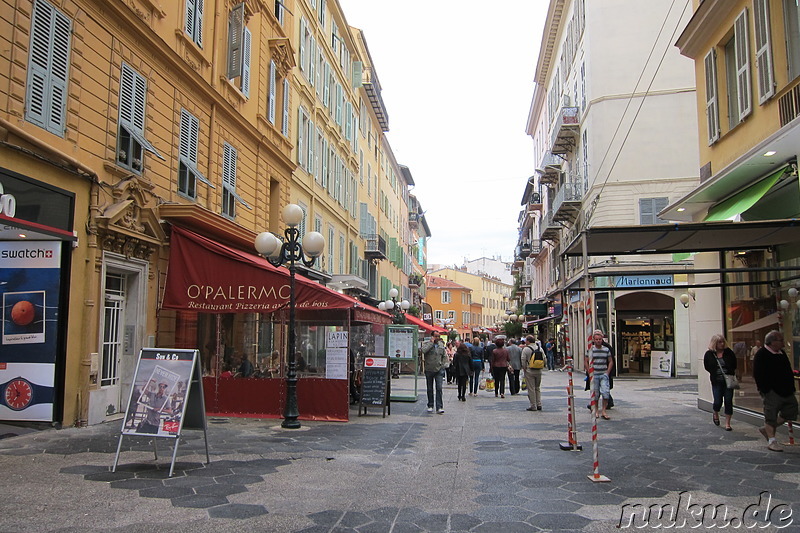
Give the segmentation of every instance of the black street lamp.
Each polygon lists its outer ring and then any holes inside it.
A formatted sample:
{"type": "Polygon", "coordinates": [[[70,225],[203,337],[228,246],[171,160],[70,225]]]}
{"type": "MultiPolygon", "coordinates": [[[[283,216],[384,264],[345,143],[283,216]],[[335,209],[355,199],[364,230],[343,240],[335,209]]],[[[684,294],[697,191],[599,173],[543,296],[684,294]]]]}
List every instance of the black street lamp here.
{"type": "Polygon", "coordinates": [[[295,262],[300,261],[306,266],[311,267],[324,250],[325,242],[324,238],[319,232],[312,232],[306,233],[301,244],[299,231],[297,227],[302,221],[304,214],[302,209],[296,204],[287,204],[282,213],[283,222],[288,226],[284,232],[285,238],[283,242],[274,234],[270,232],[262,232],[255,239],[255,247],[258,253],[266,258],[269,263],[277,267],[287,263],[290,274],[290,289],[288,343],[288,371],[286,379],[287,391],[287,399],[284,411],[284,419],[281,425],[283,428],[294,429],[300,428],[299,415],[297,400],[296,343],[295,320],[295,275],[296,271],[295,262]]]}
{"type": "Polygon", "coordinates": [[[410,307],[410,303],[405,299],[398,303],[396,299],[399,294],[398,289],[392,288],[389,292],[390,300],[378,303],[378,309],[389,312],[392,316],[394,324],[405,324],[405,313],[410,307]]]}

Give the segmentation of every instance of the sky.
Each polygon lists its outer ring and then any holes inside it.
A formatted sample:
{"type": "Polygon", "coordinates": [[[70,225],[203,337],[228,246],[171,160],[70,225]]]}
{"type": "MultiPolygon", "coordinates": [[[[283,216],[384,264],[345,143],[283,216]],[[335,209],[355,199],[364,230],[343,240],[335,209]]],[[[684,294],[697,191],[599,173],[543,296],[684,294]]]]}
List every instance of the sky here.
{"type": "Polygon", "coordinates": [[[525,129],[534,89],[534,74],[549,0],[500,0],[490,3],[474,3],[452,0],[339,0],[349,25],[363,30],[382,90],[382,96],[389,116],[389,131],[386,135],[399,164],[409,167],[416,185],[410,190],[419,199],[432,234],[428,244],[428,264],[461,265],[464,261],[493,256],[511,262],[517,241],[519,212],[526,181],[534,173],[533,144],[525,129]]]}

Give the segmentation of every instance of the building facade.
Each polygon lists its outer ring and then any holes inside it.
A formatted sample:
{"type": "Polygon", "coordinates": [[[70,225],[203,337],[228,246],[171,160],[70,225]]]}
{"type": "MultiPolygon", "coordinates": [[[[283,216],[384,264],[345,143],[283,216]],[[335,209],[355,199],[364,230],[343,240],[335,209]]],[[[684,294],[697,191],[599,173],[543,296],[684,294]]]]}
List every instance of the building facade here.
{"type": "MultiPolygon", "coordinates": [[[[254,238],[261,230],[283,235],[282,208],[293,202],[305,211],[299,234],[316,229],[326,238],[326,251],[314,267],[301,270],[308,277],[371,301],[384,299],[393,285],[408,291],[410,245],[408,183],[385,138],[389,120],[362,33],[349,27],[337,1],[293,0],[269,4],[255,0],[156,3],[146,0],[107,3],[90,0],[4,0],[1,26],[7,50],[0,71],[3,80],[0,159],[4,222],[3,245],[12,256],[23,258],[41,253],[46,260],[2,263],[9,273],[40,268],[46,285],[4,284],[5,295],[27,302],[20,309],[37,311],[36,320],[16,317],[22,329],[5,343],[0,378],[14,379],[27,360],[38,363],[32,379],[44,388],[36,411],[0,406],[0,417],[83,425],[118,419],[127,403],[138,352],[144,346],[199,348],[204,372],[215,374],[229,358],[249,354],[255,364],[285,343],[285,329],[268,313],[213,313],[162,306],[173,256],[171,233],[175,227],[206,240],[219,251],[253,262],[254,238]]],[[[322,335],[310,323],[301,327],[302,355],[317,358],[322,335]]],[[[307,365],[324,374],[324,362],[307,365]]],[[[236,268],[223,274],[236,281],[236,268]]]]}
{"type": "Polygon", "coordinates": [[[657,213],[698,184],[694,79],[691,64],[673,49],[673,35],[691,16],[689,10],[668,1],[599,3],[582,0],[551,0],[536,71],[536,85],[528,119],[528,132],[533,141],[535,174],[527,180],[520,214],[519,239],[515,255],[515,272],[520,278],[519,290],[527,309],[538,309],[537,315],[527,315],[527,326],[540,336],[560,338],[563,350],[568,337],[579,368],[592,329],[600,328],[617,348],[619,372],[673,376],[698,373],[684,328],[689,318],[678,298],[691,278],[691,258],[674,264],[672,255],[599,256],[586,259],[564,255],[566,250],[590,227],[656,224],[662,222],[657,213]]]}
{"type": "MultiPolygon", "coordinates": [[[[800,9],[794,0],[746,0],[727,2],[707,0],[693,3],[694,13],[675,43],[683,55],[694,60],[697,91],[700,185],[671,203],[660,216],[679,221],[705,223],[711,228],[726,221],[738,222],[741,233],[748,222],[787,230],[800,214],[800,196],[797,189],[797,165],[800,152],[800,9]]],[[[711,331],[724,334],[737,355],[737,367],[744,379],[735,399],[736,406],[760,413],[763,405],[752,378],[752,356],[768,331],[779,328],[785,335],[786,348],[795,369],[800,365],[800,309],[797,305],[797,276],[800,254],[795,237],[788,242],[749,241],[743,235],[736,248],[696,255],[696,265],[722,271],[705,277],[715,288],[698,288],[687,309],[691,315],[693,350],[700,355],[706,349],[711,331]]],[[[712,397],[707,377],[699,376],[700,405],[709,410],[712,397]]]]}

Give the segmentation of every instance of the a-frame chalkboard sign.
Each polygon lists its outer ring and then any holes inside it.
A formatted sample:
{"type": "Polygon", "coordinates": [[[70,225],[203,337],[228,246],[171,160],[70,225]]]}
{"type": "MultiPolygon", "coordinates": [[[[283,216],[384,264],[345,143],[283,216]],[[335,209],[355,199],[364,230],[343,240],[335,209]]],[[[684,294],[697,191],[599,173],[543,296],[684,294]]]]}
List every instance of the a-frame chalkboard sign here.
{"type": "Polygon", "coordinates": [[[153,438],[155,459],[158,459],[156,443],[158,438],[168,438],[175,440],[169,476],[173,474],[182,429],[203,429],[207,462],[210,463],[201,370],[198,350],[186,349],[146,348],[141,350],[121,431],[112,471],[116,470],[124,436],[145,436],[153,438]]]}
{"type": "Polygon", "coordinates": [[[381,407],[383,410],[383,417],[387,416],[387,407],[389,416],[391,413],[389,383],[389,362],[388,358],[382,357],[366,357],[364,361],[359,408],[359,416],[366,415],[368,407],[381,407]]]}

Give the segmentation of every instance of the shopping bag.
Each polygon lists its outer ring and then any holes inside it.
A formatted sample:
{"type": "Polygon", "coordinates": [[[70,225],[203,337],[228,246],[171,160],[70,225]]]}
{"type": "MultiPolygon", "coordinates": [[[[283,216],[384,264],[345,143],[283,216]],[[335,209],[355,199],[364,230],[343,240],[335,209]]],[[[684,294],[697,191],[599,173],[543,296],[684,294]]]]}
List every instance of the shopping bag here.
{"type": "Polygon", "coordinates": [[[522,391],[527,390],[527,385],[526,381],[524,377],[522,377],[521,381],[521,385],[520,387],[522,391]]]}
{"type": "Polygon", "coordinates": [[[479,383],[479,389],[481,390],[485,390],[486,388],[486,379],[481,379],[479,383]]]}
{"type": "Polygon", "coordinates": [[[493,378],[487,378],[486,381],[486,385],[485,390],[488,391],[494,391],[495,389],[495,382],[493,378]]]}

